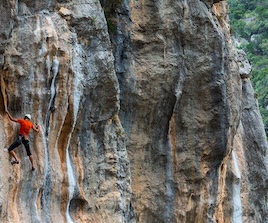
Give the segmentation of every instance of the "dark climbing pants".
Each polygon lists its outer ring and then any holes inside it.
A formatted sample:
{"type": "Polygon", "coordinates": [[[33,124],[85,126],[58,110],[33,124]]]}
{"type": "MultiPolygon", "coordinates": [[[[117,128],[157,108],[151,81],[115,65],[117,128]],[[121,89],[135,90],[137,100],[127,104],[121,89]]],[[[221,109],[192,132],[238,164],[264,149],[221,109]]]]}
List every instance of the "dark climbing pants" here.
{"type": "Polygon", "coordinates": [[[17,139],[8,149],[9,152],[13,150],[17,147],[21,145],[22,144],[24,145],[28,156],[31,156],[32,155],[30,149],[29,140],[26,140],[23,135],[19,135],[17,139]]]}

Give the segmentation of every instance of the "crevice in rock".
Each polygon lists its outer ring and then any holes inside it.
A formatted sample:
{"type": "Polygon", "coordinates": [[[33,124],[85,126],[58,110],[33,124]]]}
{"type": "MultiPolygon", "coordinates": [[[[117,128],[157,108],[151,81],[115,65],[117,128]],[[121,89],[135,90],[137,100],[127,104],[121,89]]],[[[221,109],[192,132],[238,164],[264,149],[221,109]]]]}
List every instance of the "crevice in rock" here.
{"type": "Polygon", "coordinates": [[[51,195],[52,195],[51,191],[52,187],[52,184],[50,172],[49,170],[44,179],[44,184],[43,188],[40,189],[38,197],[40,199],[41,213],[42,219],[47,220],[47,222],[51,222],[50,216],[51,210],[50,206],[51,204],[51,195]]]}
{"type": "Polygon", "coordinates": [[[78,219],[84,217],[85,214],[83,213],[89,213],[91,209],[91,208],[87,200],[81,196],[74,196],[70,201],[69,210],[70,214],[73,219],[78,219]]]}
{"type": "Polygon", "coordinates": [[[46,131],[46,135],[48,135],[49,131],[49,121],[51,113],[52,112],[53,112],[55,108],[54,106],[56,95],[56,80],[59,70],[59,62],[56,56],[54,56],[52,63],[51,72],[52,70],[52,79],[50,87],[50,98],[47,111],[46,114],[45,121],[46,131]]]}
{"type": "Polygon", "coordinates": [[[3,72],[0,72],[0,77],[1,75],[0,79],[1,83],[0,88],[1,86],[0,104],[0,113],[3,114],[7,111],[7,106],[8,102],[6,91],[6,85],[4,81],[4,77],[3,77],[5,72],[1,71],[3,72]]]}
{"type": "Polygon", "coordinates": [[[72,163],[73,163],[71,157],[71,148],[70,144],[75,122],[73,112],[74,112],[72,108],[73,108],[69,103],[65,119],[58,139],[57,146],[60,159],[60,161],[62,169],[62,173],[64,173],[64,176],[62,188],[62,192],[64,199],[63,198],[61,202],[62,216],[66,216],[67,222],[73,222],[69,213],[70,202],[74,195],[75,190],[77,183],[72,163]]]}

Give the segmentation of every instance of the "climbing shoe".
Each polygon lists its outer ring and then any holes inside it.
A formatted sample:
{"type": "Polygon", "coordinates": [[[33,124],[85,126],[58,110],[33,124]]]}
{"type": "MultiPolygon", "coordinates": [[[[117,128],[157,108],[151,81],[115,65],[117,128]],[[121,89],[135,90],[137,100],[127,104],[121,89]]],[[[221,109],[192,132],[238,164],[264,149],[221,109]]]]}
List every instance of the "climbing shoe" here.
{"type": "Polygon", "coordinates": [[[20,164],[18,163],[20,162],[15,160],[11,162],[12,165],[16,164],[20,164]]]}

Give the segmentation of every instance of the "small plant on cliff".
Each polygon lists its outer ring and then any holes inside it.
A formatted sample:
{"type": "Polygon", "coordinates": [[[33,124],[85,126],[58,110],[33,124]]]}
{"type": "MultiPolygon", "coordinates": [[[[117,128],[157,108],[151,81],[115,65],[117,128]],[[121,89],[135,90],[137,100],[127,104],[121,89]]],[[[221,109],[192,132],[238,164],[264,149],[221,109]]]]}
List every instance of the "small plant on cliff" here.
{"type": "Polygon", "coordinates": [[[117,25],[116,27],[116,22],[113,20],[109,18],[107,18],[107,25],[109,34],[115,34],[116,33],[116,29],[117,25]]]}
{"type": "Polygon", "coordinates": [[[108,30],[110,34],[115,34],[116,32],[117,21],[116,19],[118,11],[122,3],[122,0],[100,0],[100,2],[104,11],[105,16],[107,21],[108,30]]]}

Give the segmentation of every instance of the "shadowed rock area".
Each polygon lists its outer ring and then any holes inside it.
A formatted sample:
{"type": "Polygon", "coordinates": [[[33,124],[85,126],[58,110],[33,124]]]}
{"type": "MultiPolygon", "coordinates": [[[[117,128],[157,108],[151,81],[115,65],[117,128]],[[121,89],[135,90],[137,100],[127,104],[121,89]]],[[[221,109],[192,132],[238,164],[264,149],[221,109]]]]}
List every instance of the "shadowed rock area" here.
{"type": "Polygon", "coordinates": [[[0,221],[16,223],[26,222],[109,223],[237,223],[268,222],[267,191],[268,170],[267,141],[254,92],[250,82],[251,68],[244,52],[233,48],[225,1],[185,0],[180,1],[162,0],[115,0],[47,0],[41,1],[19,0],[1,0],[0,5],[0,66],[1,93],[0,100],[1,150],[0,221]],[[36,168],[33,173],[23,145],[15,150],[20,160],[20,164],[11,166],[11,158],[6,150],[16,137],[19,125],[9,120],[6,109],[16,118],[23,117],[25,113],[31,113],[33,123],[38,123],[42,130],[38,133],[30,133],[30,143],[36,168]]]}

